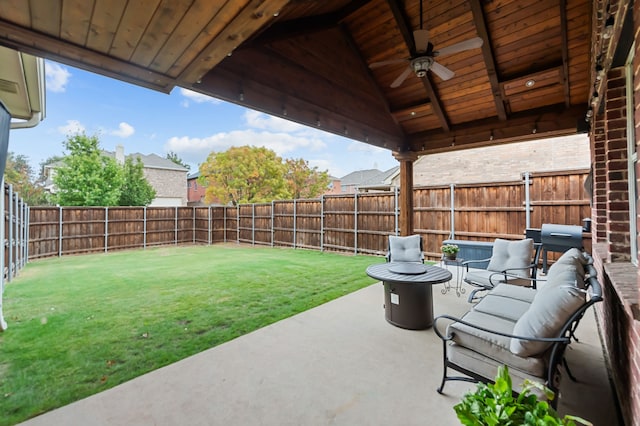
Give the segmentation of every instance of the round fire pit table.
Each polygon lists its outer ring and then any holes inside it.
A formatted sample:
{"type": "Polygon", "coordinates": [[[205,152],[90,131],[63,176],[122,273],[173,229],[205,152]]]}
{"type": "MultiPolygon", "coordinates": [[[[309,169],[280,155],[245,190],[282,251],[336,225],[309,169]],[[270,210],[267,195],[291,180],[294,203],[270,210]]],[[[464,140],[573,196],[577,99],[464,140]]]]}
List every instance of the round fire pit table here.
{"type": "Polygon", "coordinates": [[[435,266],[413,263],[390,262],[392,263],[377,264],[369,266],[366,271],[367,275],[382,282],[385,290],[385,317],[388,322],[399,327],[409,329],[425,329],[431,327],[433,323],[433,308],[432,285],[451,281],[452,273],[445,269],[435,266]]]}

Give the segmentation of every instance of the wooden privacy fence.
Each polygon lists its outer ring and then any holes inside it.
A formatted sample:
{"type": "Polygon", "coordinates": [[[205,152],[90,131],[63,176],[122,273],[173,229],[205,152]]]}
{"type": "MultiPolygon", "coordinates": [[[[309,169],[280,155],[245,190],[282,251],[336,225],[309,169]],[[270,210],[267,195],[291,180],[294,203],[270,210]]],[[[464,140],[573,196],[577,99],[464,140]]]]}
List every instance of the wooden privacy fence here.
{"type": "Polygon", "coordinates": [[[0,239],[2,243],[0,246],[0,269],[2,273],[0,277],[0,331],[6,330],[7,325],[3,315],[3,296],[5,284],[11,281],[25,265],[28,257],[28,243],[27,245],[28,234],[29,206],[20,198],[18,193],[13,191],[13,186],[8,184],[3,184],[4,193],[0,200],[0,209],[4,214],[4,225],[0,230],[0,239]]]}
{"type": "MultiPolygon", "coordinates": [[[[397,191],[324,196],[319,199],[275,201],[261,204],[244,204],[233,207],[114,207],[104,208],[34,207],[30,209],[29,244],[29,258],[35,258],[176,244],[211,244],[230,241],[258,245],[278,246],[369,254],[384,254],[387,248],[387,236],[398,234],[398,195],[397,191]]],[[[589,197],[583,186],[588,170],[559,173],[523,174],[522,181],[422,187],[414,188],[414,230],[423,236],[427,258],[439,258],[442,240],[453,238],[465,240],[490,241],[498,237],[509,239],[523,238],[525,228],[540,228],[543,223],[578,225],[591,215],[589,197]]]]}

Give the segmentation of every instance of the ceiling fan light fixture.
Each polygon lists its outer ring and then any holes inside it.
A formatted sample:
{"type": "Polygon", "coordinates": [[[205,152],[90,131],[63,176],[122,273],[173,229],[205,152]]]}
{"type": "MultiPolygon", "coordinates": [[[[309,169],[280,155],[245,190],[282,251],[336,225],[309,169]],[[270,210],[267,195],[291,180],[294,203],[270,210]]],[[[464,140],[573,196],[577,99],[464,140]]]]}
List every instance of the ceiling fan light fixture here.
{"type": "Polygon", "coordinates": [[[425,77],[427,73],[433,63],[433,59],[430,57],[419,57],[412,60],[411,63],[412,68],[416,75],[420,78],[425,77]]]}

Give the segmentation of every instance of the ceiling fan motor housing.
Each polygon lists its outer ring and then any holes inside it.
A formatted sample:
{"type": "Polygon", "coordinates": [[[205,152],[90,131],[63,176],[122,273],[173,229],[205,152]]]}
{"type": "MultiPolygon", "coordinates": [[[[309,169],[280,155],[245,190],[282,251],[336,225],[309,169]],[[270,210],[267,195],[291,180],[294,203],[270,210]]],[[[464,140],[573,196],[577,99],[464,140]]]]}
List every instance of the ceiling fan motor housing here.
{"type": "Polygon", "coordinates": [[[411,60],[411,66],[417,77],[421,78],[426,76],[427,72],[431,67],[433,63],[433,58],[429,57],[419,57],[411,60]]]}

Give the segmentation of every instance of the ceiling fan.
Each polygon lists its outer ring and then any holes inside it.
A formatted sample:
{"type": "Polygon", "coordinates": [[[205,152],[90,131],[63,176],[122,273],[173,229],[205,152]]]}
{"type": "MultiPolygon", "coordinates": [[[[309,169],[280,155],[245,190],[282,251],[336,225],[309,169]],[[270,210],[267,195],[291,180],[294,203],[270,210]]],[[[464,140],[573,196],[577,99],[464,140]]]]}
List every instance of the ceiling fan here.
{"type": "Polygon", "coordinates": [[[377,68],[385,65],[409,62],[408,67],[391,83],[390,87],[395,88],[401,85],[413,71],[418,78],[424,78],[429,70],[439,77],[443,80],[450,80],[455,74],[453,71],[435,61],[435,57],[443,55],[451,54],[477,48],[482,46],[483,40],[479,37],[472,38],[443,48],[439,50],[434,50],[434,46],[429,40],[429,31],[423,28],[423,21],[422,0],[420,2],[420,29],[413,31],[414,45],[414,49],[411,53],[411,57],[407,58],[387,60],[370,64],[370,68],[377,68]]]}

